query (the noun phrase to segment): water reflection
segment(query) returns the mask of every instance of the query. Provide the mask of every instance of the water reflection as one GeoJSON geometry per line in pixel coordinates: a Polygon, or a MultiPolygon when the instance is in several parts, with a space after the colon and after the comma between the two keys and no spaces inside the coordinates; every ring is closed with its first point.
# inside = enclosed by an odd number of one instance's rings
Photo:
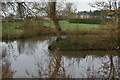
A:
{"type": "Polygon", "coordinates": [[[19,41],[7,42],[9,43],[3,42],[1,43],[3,47],[3,53],[1,53],[6,55],[3,58],[3,77],[6,77],[6,75],[4,74],[8,74],[10,72],[12,72],[12,75],[8,76],[7,77],[20,78],[39,78],[44,77],[42,78],[49,77],[49,78],[56,77],[64,77],[69,78],[67,77],[78,78],[102,78],[115,77],[119,77],[117,76],[118,64],[117,65],[118,60],[117,51],[110,51],[115,54],[113,55],[111,54],[107,54],[107,51],[91,51],[73,52],[56,52],[58,51],[50,52],[48,49],[48,47],[51,41],[55,40],[55,37],[52,38],[39,40],[40,39],[35,40],[19,41]]]}

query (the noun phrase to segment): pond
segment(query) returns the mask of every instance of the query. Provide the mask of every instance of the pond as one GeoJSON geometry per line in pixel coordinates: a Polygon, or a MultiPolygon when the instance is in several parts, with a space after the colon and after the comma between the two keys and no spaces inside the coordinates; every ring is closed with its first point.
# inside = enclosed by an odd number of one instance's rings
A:
{"type": "Polygon", "coordinates": [[[5,78],[47,78],[56,78],[54,77],[61,78],[104,78],[113,77],[118,78],[118,57],[116,54],[119,52],[115,51],[75,51],[77,52],[71,51],[62,52],[56,51],[50,51],[48,48],[51,42],[56,40],[56,37],[47,37],[43,38],[38,38],[26,40],[19,40],[8,42],[0,42],[0,45],[2,45],[2,59],[0,57],[0,60],[2,60],[2,74],[3,73],[2,77],[5,78]],[[107,53],[109,52],[113,53],[111,54],[107,53]]]}

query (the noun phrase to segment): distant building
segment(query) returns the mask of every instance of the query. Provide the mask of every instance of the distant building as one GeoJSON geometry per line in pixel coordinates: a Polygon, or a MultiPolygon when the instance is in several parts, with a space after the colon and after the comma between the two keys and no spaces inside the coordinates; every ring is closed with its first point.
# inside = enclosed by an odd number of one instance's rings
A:
{"type": "MultiPolygon", "coordinates": [[[[102,19],[102,14],[101,16],[102,11],[98,10],[94,11],[89,11],[91,12],[83,11],[79,12],[76,14],[76,18],[83,19],[97,19],[95,18],[100,19],[102,19]]],[[[106,15],[106,18],[110,18],[112,17],[108,15],[107,17],[106,15]]]]}
{"type": "Polygon", "coordinates": [[[77,17],[78,18],[83,19],[87,19],[92,18],[91,14],[86,12],[78,12],[77,17]]]}

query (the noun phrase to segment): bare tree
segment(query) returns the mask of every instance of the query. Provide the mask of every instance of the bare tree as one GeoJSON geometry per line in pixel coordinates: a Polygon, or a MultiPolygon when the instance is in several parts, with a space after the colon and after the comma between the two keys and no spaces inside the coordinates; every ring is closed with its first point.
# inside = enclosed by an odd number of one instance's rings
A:
{"type": "Polygon", "coordinates": [[[2,14],[5,16],[9,16],[7,15],[11,14],[12,11],[15,11],[15,3],[11,2],[1,2],[1,8],[2,14]],[[11,13],[10,11],[11,9],[11,13]]]}
{"type": "Polygon", "coordinates": [[[118,9],[118,0],[105,0],[107,1],[96,0],[95,2],[89,3],[90,6],[101,10],[101,9],[106,10],[104,9],[114,10],[118,9]]]}
{"type": "Polygon", "coordinates": [[[69,17],[69,18],[73,17],[73,15],[75,11],[75,9],[73,9],[73,5],[72,3],[68,3],[64,4],[66,5],[64,8],[64,5],[57,5],[61,3],[59,3],[55,0],[54,1],[53,3],[53,0],[49,0],[49,2],[36,3],[32,2],[33,3],[27,2],[11,2],[3,3],[3,7],[2,10],[5,16],[6,14],[7,16],[8,12],[13,11],[13,13],[16,13],[16,16],[22,18],[24,18],[30,15],[30,16],[34,15],[37,16],[41,15],[44,16],[48,16],[53,22],[55,26],[55,28],[58,34],[62,33],[61,32],[61,28],[59,23],[59,19],[58,16],[61,15],[61,16],[65,15],[69,17]],[[8,10],[7,10],[9,6],[10,7],[12,8],[8,10]],[[62,13],[59,12],[61,11],[62,13]],[[30,6],[31,5],[33,6],[30,6]]]}
{"type": "Polygon", "coordinates": [[[75,14],[76,9],[73,5],[73,3],[68,2],[70,3],[62,2],[63,3],[58,2],[55,0],[54,2],[51,0],[48,2],[34,3],[34,8],[36,11],[37,15],[46,16],[50,18],[53,22],[55,25],[56,31],[57,29],[58,34],[60,34],[61,30],[59,23],[59,19],[63,19],[70,18],[74,17],[74,12],[75,14]]]}
{"type": "Polygon", "coordinates": [[[29,7],[31,3],[30,2],[26,3],[28,2],[2,2],[2,12],[4,16],[7,16],[11,14],[16,14],[17,17],[23,18],[28,16],[29,15],[34,15],[34,12],[31,7],[29,7]]]}
{"type": "Polygon", "coordinates": [[[61,31],[61,30],[58,18],[57,13],[57,8],[56,10],[57,4],[56,0],[54,2],[51,0],[48,2],[34,3],[33,4],[33,9],[35,9],[35,13],[39,16],[45,16],[50,18],[53,22],[55,26],[55,30],[56,29],[58,35],[60,35],[61,31]]]}

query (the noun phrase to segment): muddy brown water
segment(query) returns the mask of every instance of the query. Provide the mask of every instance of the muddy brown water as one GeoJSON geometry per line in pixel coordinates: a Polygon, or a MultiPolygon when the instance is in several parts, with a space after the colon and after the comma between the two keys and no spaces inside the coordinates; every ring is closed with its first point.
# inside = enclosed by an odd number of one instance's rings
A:
{"type": "MultiPolygon", "coordinates": [[[[41,38],[26,40],[18,40],[10,42],[0,42],[0,44],[2,47],[2,52],[3,58],[0,59],[2,64],[2,69],[3,75],[8,74],[6,73],[12,72],[11,76],[8,77],[17,78],[49,78],[53,71],[55,71],[56,67],[55,67],[57,63],[55,65],[55,60],[60,60],[58,61],[60,65],[57,73],[57,77],[61,77],[65,76],[71,78],[107,78],[113,76],[117,78],[118,76],[118,57],[117,55],[113,55],[107,54],[109,51],[86,51],[68,52],[60,52],[60,53],[56,51],[54,52],[49,51],[48,48],[49,44],[57,38],[55,37],[51,37],[43,39],[45,38],[39,39],[41,38]],[[95,54],[100,54],[98,55],[95,54]]],[[[118,52],[116,51],[112,51],[113,54],[115,54],[118,52]]]]}

